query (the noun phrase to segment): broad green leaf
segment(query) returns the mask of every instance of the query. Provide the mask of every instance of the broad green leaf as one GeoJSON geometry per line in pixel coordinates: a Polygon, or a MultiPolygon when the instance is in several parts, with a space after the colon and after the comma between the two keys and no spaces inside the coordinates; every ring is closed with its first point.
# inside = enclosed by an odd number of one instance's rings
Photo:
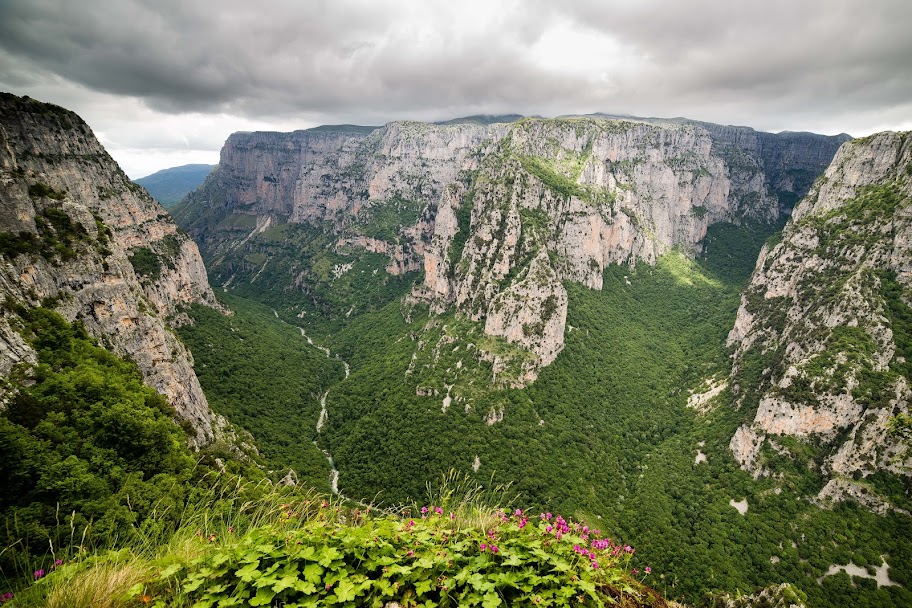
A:
{"type": "Polygon", "coordinates": [[[311,595],[317,592],[317,587],[311,582],[298,579],[293,586],[295,590],[306,595],[311,595]]]}
{"type": "Polygon", "coordinates": [[[318,562],[321,566],[328,567],[332,564],[333,561],[342,557],[342,553],[334,547],[325,546],[320,553],[320,558],[318,562]]]}
{"type": "Polygon", "coordinates": [[[164,580],[174,575],[183,569],[185,567],[179,563],[175,563],[168,566],[160,572],[160,580],[164,580]]]}
{"type": "Polygon", "coordinates": [[[339,582],[335,590],[336,600],[337,602],[342,603],[354,600],[357,595],[354,584],[347,579],[344,579],[339,582]]]}
{"type": "Polygon", "coordinates": [[[235,571],[235,575],[241,580],[249,583],[259,578],[262,573],[258,570],[259,564],[259,560],[257,560],[235,571]]]}
{"type": "Polygon", "coordinates": [[[298,581],[298,577],[294,575],[285,575],[273,584],[272,589],[276,594],[280,593],[286,589],[293,588],[298,581]]]}
{"type": "Polygon", "coordinates": [[[249,606],[262,606],[269,605],[276,594],[272,590],[271,588],[263,587],[258,590],[256,596],[249,600],[249,606]]]}
{"type": "Polygon", "coordinates": [[[417,595],[422,595],[430,591],[434,584],[434,580],[427,579],[426,580],[420,581],[415,584],[415,590],[417,595]]]}
{"type": "Polygon", "coordinates": [[[305,579],[315,585],[320,583],[322,579],[322,575],[324,571],[324,568],[318,564],[308,564],[303,571],[305,579]]]}

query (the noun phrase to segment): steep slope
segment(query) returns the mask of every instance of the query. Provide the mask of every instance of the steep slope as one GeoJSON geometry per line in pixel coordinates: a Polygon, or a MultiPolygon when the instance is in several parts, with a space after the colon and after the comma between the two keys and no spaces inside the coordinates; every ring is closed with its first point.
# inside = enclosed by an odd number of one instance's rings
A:
{"type": "Polygon", "coordinates": [[[881,471],[909,475],[911,462],[902,445],[888,433],[890,417],[909,412],[912,340],[912,140],[908,133],[883,133],[844,144],[826,172],[796,209],[779,242],[769,243],[762,251],[728,342],[736,348],[731,382],[739,405],[753,420],[739,429],[730,445],[739,462],[757,475],[777,470],[776,462],[784,458],[801,461],[831,479],[819,497],[839,498],[849,493],[879,511],[888,505],[853,480],[881,471]]]}
{"type": "Polygon", "coordinates": [[[203,183],[206,177],[213,169],[215,165],[199,164],[190,164],[182,166],[169,168],[138,179],[134,181],[144,187],[152,197],[161,203],[163,207],[168,208],[179,202],[187,195],[203,183]]]}
{"type": "Polygon", "coordinates": [[[0,371],[5,377],[17,362],[34,362],[34,353],[18,333],[9,306],[52,306],[69,321],[81,320],[90,334],[113,351],[136,362],[149,385],[166,396],[179,415],[193,426],[198,443],[212,439],[216,422],[194,373],[192,356],[168,327],[168,319],[181,320],[181,306],[193,303],[216,305],[197,246],[182,232],[160,206],[140,187],[130,181],[94,137],[90,129],[76,114],[57,106],[6,94],[0,96],[0,274],[0,291],[8,304],[0,315],[0,371]]]}
{"type": "MultiPolygon", "coordinates": [[[[218,169],[173,214],[201,245],[214,275],[225,287],[264,300],[290,317],[347,319],[403,295],[418,272],[424,269],[424,284],[413,291],[409,303],[426,303],[436,312],[455,309],[480,324],[487,335],[514,343],[531,354],[512,358],[520,369],[507,383],[520,385],[534,378],[563,348],[567,298],[562,282],[569,280],[600,290],[602,271],[610,264],[652,263],[674,247],[694,256],[709,225],[721,221],[777,221],[810,184],[804,173],[819,174],[844,138],[760,134],[750,129],[674,121],[605,120],[593,118],[523,119],[506,124],[490,119],[431,125],[409,122],[391,123],[381,128],[332,126],[292,133],[239,133],[227,140],[218,169]],[[799,170],[784,169],[795,158],[799,170]]],[[[480,353],[496,370],[511,366],[498,353],[480,353]]]]}

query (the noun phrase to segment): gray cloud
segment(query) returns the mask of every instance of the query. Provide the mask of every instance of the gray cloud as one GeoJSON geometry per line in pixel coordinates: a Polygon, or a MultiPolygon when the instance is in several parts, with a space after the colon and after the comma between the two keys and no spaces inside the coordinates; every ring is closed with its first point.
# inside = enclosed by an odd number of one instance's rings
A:
{"type": "MultiPolygon", "coordinates": [[[[563,113],[597,111],[690,117],[775,130],[786,128],[859,133],[887,127],[912,127],[912,39],[905,30],[912,21],[912,4],[905,0],[773,0],[734,2],[730,0],[581,0],[558,5],[548,0],[466,1],[461,2],[340,0],[226,0],[190,3],[179,0],[3,0],[0,4],[0,87],[34,95],[47,92],[53,100],[98,117],[98,126],[110,134],[115,123],[129,130],[127,121],[104,117],[122,101],[132,99],[128,114],[138,121],[156,116],[236,116],[240,121],[308,125],[323,122],[379,123],[398,118],[435,119],[480,112],[563,113]]],[[[125,146],[212,148],[217,137],[215,127],[192,133],[178,143],[148,127],[122,137],[125,146]]]]}

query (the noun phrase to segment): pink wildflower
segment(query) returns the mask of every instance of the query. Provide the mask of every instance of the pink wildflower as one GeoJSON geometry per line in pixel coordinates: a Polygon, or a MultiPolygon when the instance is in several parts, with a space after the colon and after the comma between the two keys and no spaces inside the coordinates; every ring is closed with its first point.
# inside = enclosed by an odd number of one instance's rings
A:
{"type": "Polygon", "coordinates": [[[35,579],[39,579],[45,576],[45,570],[43,569],[39,569],[34,572],[34,577],[35,579]]]}

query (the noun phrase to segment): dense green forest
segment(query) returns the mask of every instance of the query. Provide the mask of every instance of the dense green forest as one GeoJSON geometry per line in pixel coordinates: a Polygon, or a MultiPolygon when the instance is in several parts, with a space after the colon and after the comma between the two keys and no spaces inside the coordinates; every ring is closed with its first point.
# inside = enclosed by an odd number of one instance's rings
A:
{"type": "MultiPolygon", "coordinates": [[[[281,343],[277,335],[264,331],[267,324],[284,333],[283,344],[305,344],[290,322],[297,323],[352,367],[348,379],[325,368],[334,362],[315,349],[295,367],[295,381],[315,384],[295,391],[309,395],[300,411],[294,398],[264,418],[301,420],[299,448],[310,453],[317,484],[324,484],[326,468],[311,444],[320,391],[327,388],[328,421],[316,443],[334,455],[344,495],[389,505],[413,501],[424,494],[426,481],[453,466],[484,484],[510,482],[531,508],[556,510],[598,523],[613,536],[636,544],[660,574],[655,586],[667,595],[695,601],[712,590],[744,591],[787,580],[800,586],[814,605],[894,606],[911,603],[912,559],[909,519],[900,515],[877,516],[848,503],[826,510],[810,502],[822,482],[805,468],[784,461],[781,478],[754,480],[733,461],[727,443],[747,414],[730,409],[727,390],[705,414],[686,407],[688,395],[708,380],[725,378],[729,365],[724,342],[758,251],[776,227],[716,225],[709,230],[703,255],[695,261],[673,251],[653,266],[607,268],[602,292],[567,284],[570,300],[565,351],[529,388],[513,389],[492,387],[490,365],[467,353],[484,338],[477,325],[453,313],[433,316],[420,306],[406,311],[390,291],[383,306],[356,300],[362,294],[342,288],[360,314],[345,316],[341,300],[329,322],[294,313],[293,294],[264,289],[261,296],[289,322],[236,298],[227,300],[236,313],[230,321],[198,313],[196,326],[183,332],[195,351],[193,334],[220,345],[239,323],[262,328],[241,338],[281,343]],[[880,555],[890,564],[889,578],[899,585],[876,588],[873,580],[839,574],[823,577],[831,564],[881,565],[880,555]],[[744,500],[749,508],[743,516],[730,502],[744,500]],[[490,414],[502,414],[502,421],[485,424],[490,414]]],[[[201,380],[215,408],[232,417],[247,407],[264,407],[275,400],[264,397],[259,406],[243,406],[273,389],[200,367],[201,380]]],[[[288,456],[288,431],[273,423],[247,426],[267,454],[288,456]]],[[[233,356],[256,369],[269,369],[270,347],[252,347],[233,356]]],[[[197,362],[218,367],[219,356],[198,352],[197,362]]],[[[399,282],[400,296],[408,284],[399,282]]]]}
{"type": "Polygon", "coordinates": [[[182,326],[178,333],[194,353],[196,372],[204,388],[211,407],[252,434],[270,469],[283,476],[291,467],[305,485],[328,492],[328,463],[313,441],[320,408],[320,398],[331,384],[343,378],[343,364],[309,345],[297,328],[279,321],[266,306],[225,294],[224,299],[234,313],[229,317],[207,307],[193,306],[190,311],[195,324],[182,326]]]}
{"type": "Polygon", "coordinates": [[[162,396],[144,385],[138,369],[95,344],[80,325],[70,325],[56,313],[44,308],[19,309],[20,330],[30,339],[38,354],[37,366],[17,368],[9,379],[19,389],[0,413],[0,477],[6,481],[0,496],[1,545],[0,574],[7,576],[24,573],[35,557],[55,552],[66,555],[74,545],[111,546],[132,542],[150,530],[143,530],[144,523],[154,510],[171,513],[156,520],[156,526],[174,525],[180,513],[179,507],[188,497],[194,476],[198,475],[197,458],[188,450],[186,433],[173,422],[173,410],[162,396]]]}

